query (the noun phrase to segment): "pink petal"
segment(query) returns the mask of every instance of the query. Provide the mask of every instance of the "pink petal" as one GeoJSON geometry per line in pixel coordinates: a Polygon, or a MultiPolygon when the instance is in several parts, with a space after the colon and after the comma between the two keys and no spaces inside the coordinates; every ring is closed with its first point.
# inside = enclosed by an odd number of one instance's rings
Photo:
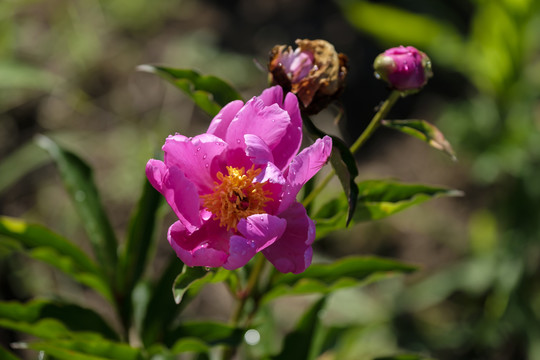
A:
{"type": "Polygon", "coordinates": [[[182,170],[186,175],[197,187],[201,193],[208,193],[214,186],[214,174],[221,168],[221,164],[217,164],[220,155],[227,150],[227,144],[219,138],[210,134],[203,134],[190,139],[181,135],[170,136],[166,141],[163,147],[165,153],[164,158],[165,164],[169,167],[175,166],[182,170]]]}
{"type": "Polygon", "coordinates": [[[237,227],[238,231],[247,239],[253,241],[257,252],[262,250],[273,244],[279,237],[281,237],[287,225],[287,220],[268,214],[256,214],[240,220],[237,227]]]}
{"type": "Polygon", "coordinates": [[[237,100],[229,103],[223,107],[220,111],[214,118],[210,124],[207,133],[212,134],[224,140],[226,136],[227,130],[231,122],[234,118],[239,110],[245,105],[241,100],[237,100]]]}
{"type": "Polygon", "coordinates": [[[230,146],[245,148],[244,134],[253,134],[258,136],[272,149],[278,144],[285,135],[286,130],[290,122],[289,114],[275,103],[270,106],[266,106],[260,98],[254,97],[246,103],[246,104],[238,113],[236,117],[230,124],[227,134],[226,140],[230,146]]]}
{"type": "Polygon", "coordinates": [[[284,169],[291,160],[297,153],[301,145],[302,139],[302,121],[296,95],[288,93],[285,99],[284,108],[290,116],[290,122],[284,134],[279,143],[273,148],[274,162],[279,169],[284,169]]]}
{"type": "Polygon", "coordinates": [[[271,87],[264,90],[259,97],[263,102],[265,106],[269,106],[273,104],[277,104],[281,107],[282,107],[283,101],[283,89],[278,85],[271,87]]]}
{"type": "Polygon", "coordinates": [[[181,170],[176,167],[169,168],[161,161],[152,159],[148,161],[146,168],[146,173],[150,182],[166,199],[166,200],[180,220],[191,232],[201,224],[201,218],[199,212],[199,197],[195,185],[187,179],[181,170]]]}
{"type": "Polygon", "coordinates": [[[264,164],[269,163],[267,162],[273,163],[273,156],[271,151],[268,146],[261,138],[256,135],[252,134],[244,134],[244,139],[246,146],[245,152],[248,157],[250,157],[252,162],[257,165],[264,164]]]}
{"type": "Polygon", "coordinates": [[[170,167],[163,177],[162,188],[161,192],[179,219],[189,231],[193,231],[201,225],[201,217],[199,212],[200,202],[200,198],[198,194],[196,186],[187,178],[181,170],[176,167],[170,167]]]}
{"type": "Polygon", "coordinates": [[[254,242],[247,239],[241,236],[233,235],[230,239],[229,256],[227,260],[223,265],[224,268],[228,270],[233,270],[241,267],[247,264],[253,257],[256,253],[256,246],[254,242]]]}
{"type": "Polygon", "coordinates": [[[261,173],[255,178],[256,182],[262,183],[266,183],[264,189],[270,192],[269,197],[273,199],[273,201],[268,202],[265,208],[266,212],[270,214],[277,214],[279,206],[281,202],[283,190],[287,183],[287,182],[280,169],[277,168],[274,164],[269,162],[266,166],[261,168],[261,173]]]}
{"type": "Polygon", "coordinates": [[[291,272],[297,274],[303,272],[311,264],[313,252],[311,245],[315,238],[315,224],[307,215],[305,208],[299,203],[295,203],[279,216],[287,221],[287,226],[282,236],[275,241],[272,245],[262,251],[266,258],[275,266],[277,270],[283,273],[291,272]]]}
{"type": "Polygon", "coordinates": [[[283,185],[287,183],[287,182],[281,170],[272,163],[268,162],[265,167],[261,168],[261,172],[256,178],[256,182],[267,182],[279,184],[283,185]]]}
{"type": "Polygon", "coordinates": [[[147,163],[145,171],[146,171],[146,175],[149,181],[154,188],[160,192],[162,192],[162,187],[163,177],[167,169],[165,164],[161,160],[150,159],[147,163]]]}
{"type": "Polygon", "coordinates": [[[228,233],[221,228],[216,221],[210,220],[203,225],[198,231],[190,232],[178,221],[173,224],[169,229],[167,237],[170,244],[180,259],[188,266],[197,266],[218,267],[223,266],[228,256],[228,233]]]}
{"type": "Polygon", "coordinates": [[[243,266],[248,263],[251,258],[258,252],[273,244],[283,233],[287,224],[286,220],[267,214],[257,214],[241,220],[238,225],[238,230],[243,236],[234,235],[230,238],[229,257],[223,267],[227,269],[232,270],[243,266]]]}
{"type": "Polygon", "coordinates": [[[298,193],[302,186],[323,167],[331,153],[332,145],[332,141],[330,137],[326,136],[321,139],[317,139],[315,143],[305,149],[293,159],[286,171],[285,174],[288,184],[286,188],[282,202],[280,206],[280,211],[287,209],[295,200],[298,193]]]}

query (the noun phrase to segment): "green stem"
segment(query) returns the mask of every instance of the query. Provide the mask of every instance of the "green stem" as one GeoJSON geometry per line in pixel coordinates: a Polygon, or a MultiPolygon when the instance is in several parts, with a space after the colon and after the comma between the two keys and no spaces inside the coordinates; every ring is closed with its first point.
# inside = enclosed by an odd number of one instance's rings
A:
{"type": "MultiPolygon", "coordinates": [[[[397,101],[401,95],[401,92],[394,90],[381,106],[366,128],[350,148],[351,153],[355,154],[360,148],[373,134],[380,125],[381,121],[388,113],[392,107],[397,101]]],[[[311,203],[329,183],[336,173],[334,169],[332,169],[323,180],[319,183],[315,189],[306,196],[302,203],[304,207],[311,203]]]]}
{"type": "MultiPolygon", "coordinates": [[[[248,279],[245,289],[241,292],[239,301],[235,310],[231,318],[231,325],[237,327],[242,317],[247,300],[251,297],[254,297],[254,289],[258,282],[267,259],[260,253],[257,253],[255,263],[253,268],[248,279]]],[[[236,350],[236,349],[228,347],[224,350],[223,355],[224,360],[232,359],[236,350]]]]}
{"type": "Polygon", "coordinates": [[[245,288],[240,295],[240,299],[235,310],[231,319],[232,326],[237,326],[242,316],[243,310],[248,298],[252,295],[254,288],[258,281],[263,268],[265,263],[265,258],[260,252],[257,256],[256,261],[253,268],[248,280],[247,284],[245,288]]]}
{"type": "Polygon", "coordinates": [[[401,95],[401,92],[393,90],[389,96],[386,100],[381,106],[378,112],[374,116],[369,124],[352,146],[350,148],[351,153],[355,154],[358,150],[375,131],[380,125],[381,121],[388,113],[392,107],[397,101],[401,95]]]}
{"type": "Polygon", "coordinates": [[[312,202],[315,198],[327,185],[332,179],[335,174],[336,174],[334,169],[332,169],[323,180],[323,181],[318,184],[316,188],[307,195],[302,202],[303,206],[306,207],[312,202]]]}

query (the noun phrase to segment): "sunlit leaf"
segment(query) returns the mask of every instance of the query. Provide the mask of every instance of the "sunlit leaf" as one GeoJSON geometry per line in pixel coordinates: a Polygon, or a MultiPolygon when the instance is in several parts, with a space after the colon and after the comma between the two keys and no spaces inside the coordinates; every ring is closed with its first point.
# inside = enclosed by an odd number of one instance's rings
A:
{"type": "Polygon", "coordinates": [[[84,252],[68,240],[46,228],[40,225],[28,223],[22,220],[8,217],[0,217],[0,235],[6,236],[6,238],[0,237],[0,243],[6,242],[8,237],[15,240],[22,246],[19,250],[23,251],[29,256],[41,261],[45,262],[69,275],[79,282],[94,289],[110,300],[111,298],[110,290],[96,265],[87,256],[84,252]]]}
{"type": "Polygon", "coordinates": [[[317,338],[316,333],[319,326],[320,320],[319,314],[326,302],[326,297],[322,297],[304,314],[292,332],[285,337],[283,348],[280,354],[271,358],[273,360],[285,360],[308,359],[314,359],[318,354],[314,351],[312,349],[317,338]]]}
{"type": "MultiPolygon", "coordinates": [[[[165,340],[165,344],[172,347],[174,349],[179,347],[182,343],[178,342],[179,339],[191,338],[195,338],[201,341],[208,346],[223,345],[235,346],[241,342],[243,338],[244,330],[234,327],[230,325],[216,322],[193,322],[191,323],[184,323],[166,334],[165,340]]],[[[185,342],[182,346],[186,346],[185,342]]]]}
{"type": "Polygon", "coordinates": [[[173,288],[173,292],[175,301],[178,305],[182,300],[184,295],[188,290],[194,293],[198,293],[202,287],[208,283],[224,281],[228,275],[228,271],[223,269],[219,269],[214,272],[201,267],[192,267],[184,266],[183,270],[174,281],[173,288]]]}
{"type": "Polygon", "coordinates": [[[210,115],[215,116],[223,106],[234,100],[241,100],[240,94],[224,81],[214,76],[208,75],[201,75],[195,71],[188,69],[176,69],[168,67],[153,65],[140,65],[138,70],[156,74],[170,82],[187,94],[195,103],[199,107],[210,115]]]}
{"type": "Polygon", "coordinates": [[[436,197],[449,196],[463,196],[461,191],[440,187],[429,186],[420,184],[407,184],[394,181],[380,180],[370,180],[359,183],[359,196],[357,210],[353,218],[354,222],[375,220],[383,218],[398,212],[436,197]]]}
{"type": "Polygon", "coordinates": [[[126,360],[136,360],[143,359],[140,350],[125,343],[119,343],[101,339],[76,338],[74,339],[60,339],[49,341],[32,342],[28,344],[28,348],[44,352],[49,355],[57,359],[66,360],[102,360],[106,359],[115,360],[119,359],[126,360]]]}
{"type": "Polygon", "coordinates": [[[339,196],[322,205],[313,217],[316,225],[316,239],[322,238],[334,231],[343,229],[343,224],[347,215],[348,209],[348,204],[345,197],[339,196]]]}
{"type": "Polygon", "coordinates": [[[456,71],[462,71],[482,92],[494,94],[504,94],[515,80],[520,65],[523,61],[523,33],[525,18],[518,16],[507,8],[512,2],[488,2],[476,7],[475,15],[471,20],[469,41],[466,54],[468,60],[467,66],[456,67],[456,71]]]}
{"type": "Polygon", "coordinates": [[[308,132],[315,138],[321,138],[327,135],[331,137],[333,147],[330,161],[338,177],[346,195],[348,202],[348,213],[346,221],[347,226],[350,222],[355,211],[358,192],[358,188],[354,180],[358,174],[357,166],[354,157],[345,143],[339,138],[325,133],[314,125],[310,118],[306,116],[303,116],[303,123],[308,132]]]}
{"type": "Polygon", "coordinates": [[[39,300],[33,300],[25,304],[13,301],[7,302],[0,302],[0,326],[4,326],[12,329],[21,331],[44,338],[54,338],[60,335],[65,336],[69,331],[82,332],[93,332],[98,333],[107,338],[114,340],[118,339],[117,333],[104,321],[102,317],[92,310],[74,304],[70,304],[57,301],[39,300]],[[47,322],[52,319],[61,323],[47,322]]]}
{"type": "Polygon", "coordinates": [[[341,259],[330,264],[312,264],[304,273],[298,274],[286,274],[278,277],[273,288],[262,298],[266,302],[272,300],[278,297],[285,296],[318,293],[326,294],[342,288],[361,285],[383,278],[394,275],[404,273],[408,273],[416,270],[415,266],[388,259],[372,257],[355,257],[341,259]]]}
{"type": "Polygon", "coordinates": [[[207,352],[211,349],[205,342],[197,338],[193,337],[185,337],[177,340],[172,347],[171,350],[172,353],[177,354],[187,352],[200,353],[207,352]]]}
{"type": "Polygon", "coordinates": [[[81,159],[76,155],[64,149],[49,138],[41,135],[36,139],[39,146],[48,151],[58,167],[62,179],[70,197],[81,219],[83,225],[90,239],[97,258],[99,263],[108,276],[111,282],[115,281],[115,270],[117,259],[117,240],[113,230],[99,197],[98,191],[93,181],[91,168],[81,159]]]}
{"type": "Polygon", "coordinates": [[[0,318],[0,328],[3,328],[13,330],[44,339],[52,339],[65,337],[69,336],[70,332],[60,321],[52,319],[45,319],[30,323],[22,321],[13,320],[0,318]]]}
{"type": "Polygon", "coordinates": [[[450,156],[453,160],[457,160],[454,152],[450,144],[438,128],[426,121],[422,120],[383,120],[382,124],[387,127],[397,130],[417,138],[427,143],[432,147],[436,149],[444,152],[450,156]]]}
{"type": "Polygon", "coordinates": [[[450,24],[423,14],[413,13],[387,4],[358,0],[340,0],[339,2],[347,19],[353,26],[362,31],[373,36],[387,46],[408,45],[412,45],[420,48],[431,56],[433,54],[437,56],[438,63],[454,64],[458,61],[462,61],[464,50],[463,41],[457,30],[450,24]]]}
{"type": "MultiPolygon", "coordinates": [[[[359,193],[357,208],[352,220],[353,223],[376,220],[381,219],[399,212],[412,206],[420,204],[430,199],[435,198],[449,196],[462,196],[463,192],[456,190],[440,187],[436,187],[419,184],[414,184],[402,183],[391,180],[369,180],[358,183],[359,193]]],[[[317,234],[317,238],[323,237],[333,231],[342,229],[342,225],[347,213],[347,201],[341,197],[333,199],[322,205],[313,217],[316,223],[317,234]]]]}

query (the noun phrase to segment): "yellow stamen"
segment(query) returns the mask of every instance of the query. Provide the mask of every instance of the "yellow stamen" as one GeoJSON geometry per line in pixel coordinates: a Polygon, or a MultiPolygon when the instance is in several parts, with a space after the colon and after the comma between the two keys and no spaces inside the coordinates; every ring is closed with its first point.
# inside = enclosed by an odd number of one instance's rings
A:
{"type": "Polygon", "coordinates": [[[214,214],[214,218],[220,220],[220,226],[226,227],[228,230],[232,228],[236,229],[238,222],[243,218],[256,214],[265,213],[264,207],[268,202],[274,200],[268,196],[272,193],[264,188],[266,182],[262,183],[254,182],[254,178],[261,173],[261,169],[254,169],[254,166],[246,171],[244,168],[236,168],[227,166],[228,175],[218,172],[216,175],[220,182],[215,182],[215,186],[212,193],[201,196],[204,207],[214,214]]]}

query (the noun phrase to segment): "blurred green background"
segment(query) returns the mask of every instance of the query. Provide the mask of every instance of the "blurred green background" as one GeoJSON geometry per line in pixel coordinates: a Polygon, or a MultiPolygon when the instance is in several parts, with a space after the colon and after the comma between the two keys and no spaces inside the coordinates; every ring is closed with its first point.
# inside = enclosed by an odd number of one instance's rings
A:
{"type": "MultiPolygon", "coordinates": [[[[44,152],[31,143],[35,134],[46,134],[77,153],[94,167],[97,184],[117,230],[124,230],[144,177],[144,164],[157,152],[167,134],[178,132],[191,136],[204,131],[211,120],[177,90],[156,76],[135,71],[139,64],[162,64],[219,76],[231,83],[247,98],[258,94],[267,85],[266,64],[268,52],[276,44],[293,44],[296,38],[324,38],[349,57],[350,71],[342,104],[346,115],[336,126],[333,122],[338,106],[315,117],[314,121],[327,131],[343,135],[350,144],[367,124],[378,104],[389,94],[384,84],[373,77],[371,64],[376,55],[391,46],[414,45],[431,56],[435,76],[421,92],[401,100],[389,115],[393,118],[421,118],[435,123],[453,145],[459,160],[457,164],[418,141],[381,128],[357,157],[361,179],[388,178],[446,186],[465,191],[464,198],[439,199],[381,221],[346,229],[316,242],[316,257],[330,259],[352,254],[377,254],[419,264],[422,269],[412,276],[387,280],[365,288],[340,291],[333,296],[324,317],[327,323],[347,328],[329,359],[366,359],[391,354],[399,350],[421,353],[439,359],[540,359],[540,2],[533,0],[389,0],[385,1],[245,0],[228,1],[212,0],[155,1],[133,0],[1,0],[0,11],[0,213],[42,223],[84,246],[86,239],[54,169],[44,152]]],[[[34,263],[0,253],[0,299],[27,299],[37,294],[52,296],[59,293],[84,302],[85,290],[66,284],[66,280],[34,263]]],[[[291,299],[280,320],[287,327],[302,299],[291,299]]],[[[156,253],[168,256],[171,252],[163,235],[156,253]]],[[[1,331],[3,345],[18,339],[15,334],[1,331]]]]}

